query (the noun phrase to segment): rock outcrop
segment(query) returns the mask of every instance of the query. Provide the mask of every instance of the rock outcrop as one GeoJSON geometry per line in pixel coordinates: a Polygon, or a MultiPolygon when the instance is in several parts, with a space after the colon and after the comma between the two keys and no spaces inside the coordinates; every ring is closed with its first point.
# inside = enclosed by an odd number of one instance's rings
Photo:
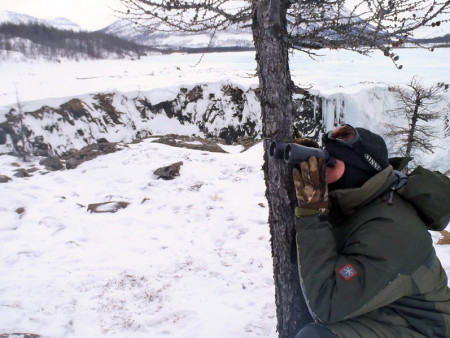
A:
{"type": "Polygon", "coordinates": [[[178,176],[180,176],[180,170],[183,163],[184,162],[180,161],[172,164],[171,165],[159,168],[154,171],[154,175],[165,180],[171,180],[178,176]]]}
{"type": "MultiPolygon", "coordinates": [[[[260,113],[259,90],[254,88],[243,88],[227,82],[221,82],[180,88],[172,93],[174,98],[156,102],[151,92],[128,93],[101,93],[60,100],[56,104],[39,106],[35,104],[24,105],[36,109],[10,108],[0,108],[0,153],[7,153],[50,157],[63,156],[74,149],[78,151],[88,146],[104,143],[116,144],[120,142],[129,143],[153,135],[161,135],[174,134],[223,140],[226,144],[233,144],[243,139],[251,139],[256,140],[262,138],[262,127],[260,113]]],[[[295,101],[298,114],[304,116],[299,120],[302,132],[306,135],[317,135],[321,129],[321,102],[317,97],[306,93],[296,94],[295,101]]],[[[77,165],[77,160],[72,159],[68,164],[72,168],[77,165]]]]}

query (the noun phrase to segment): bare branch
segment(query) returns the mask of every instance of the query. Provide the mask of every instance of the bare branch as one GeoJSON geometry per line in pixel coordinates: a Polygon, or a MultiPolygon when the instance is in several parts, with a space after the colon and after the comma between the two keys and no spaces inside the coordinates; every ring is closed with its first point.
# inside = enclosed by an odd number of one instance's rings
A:
{"type": "MultiPolygon", "coordinates": [[[[291,48],[314,55],[313,51],[322,48],[351,50],[367,56],[374,49],[380,49],[386,57],[390,57],[397,68],[403,68],[398,63],[400,58],[393,52],[393,48],[399,47],[406,43],[414,43],[413,36],[415,30],[423,26],[440,26],[439,18],[449,14],[450,0],[361,0],[357,2],[346,0],[293,0],[288,3],[286,19],[288,35],[287,39],[291,48]]],[[[253,16],[253,3],[260,0],[120,0],[127,10],[119,13],[138,26],[151,31],[206,32],[225,30],[232,26],[241,27],[249,27],[253,16]]]]}
{"type": "Polygon", "coordinates": [[[154,31],[202,32],[216,30],[223,30],[233,25],[249,23],[251,19],[251,5],[250,1],[208,0],[187,1],[173,0],[147,1],[149,0],[120,0],[127,10],[118,13],[130,21],[154,31]]]}

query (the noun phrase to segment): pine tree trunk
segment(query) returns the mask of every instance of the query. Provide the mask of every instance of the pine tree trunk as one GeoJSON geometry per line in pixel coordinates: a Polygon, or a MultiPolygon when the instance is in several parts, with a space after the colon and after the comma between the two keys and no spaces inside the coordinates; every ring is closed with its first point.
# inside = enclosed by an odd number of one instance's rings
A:
{"type": "Polygon", "coordinates": [[[252,27],[255,47],[261,94],[260,95],[265,156],[264,157],[264,169],[266,185],[266,196],[268,201],[275,288],[275,299],[276,303],[279,337],[286,338],[293,337],[304,324],[310,322],[311,318],[301,292],[296,259],[294,220],[295,196],[291,171],[284,161],[276,160],[268,157],[268,149],[272,140],[288,141],[292,139],[292,131],[294,120],[294,108],[292,97],[288,55],[288,46],[286,40],[286,12],[289,1],[283,0],[260,0],[254,2],[255,8],[252,27]]]}
{"type": "Polygon", "coordinates": [[[415,136],[417,122],[418,120],[419,109],[422,104],[422,103],[419,97],[419,93],[416,92],[416,98],[415,102],[414,111],[412,115],[410,127],[408,135],[407,144],[405,155],[407,157],[411,157],[411,153],[415,136]]]}

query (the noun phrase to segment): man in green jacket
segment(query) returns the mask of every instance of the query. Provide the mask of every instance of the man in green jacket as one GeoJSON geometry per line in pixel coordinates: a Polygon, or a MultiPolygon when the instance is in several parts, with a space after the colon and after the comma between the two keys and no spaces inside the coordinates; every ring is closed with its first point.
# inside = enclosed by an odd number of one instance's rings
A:
{"type": "Polygon", "coordinates": [[[314,322],[301,329],[296,338],[337,337],[345,338],[400,337],[450,337],[450,292],[445,271],[435,253],[428,229],[441,230],[446,227],[450,219],[450,191],[448,178],[419,167],[409,178],[394,170],[389,163],[386,144],[381,137],[365,129],[344,125],[333,130],[324,137],[325,148],[336,160],[336,164],[328,168],[323,159],[311,157],[300,165],[293,173],[298,202],[296,223],[299,273],[303,294],[314,322]]]}

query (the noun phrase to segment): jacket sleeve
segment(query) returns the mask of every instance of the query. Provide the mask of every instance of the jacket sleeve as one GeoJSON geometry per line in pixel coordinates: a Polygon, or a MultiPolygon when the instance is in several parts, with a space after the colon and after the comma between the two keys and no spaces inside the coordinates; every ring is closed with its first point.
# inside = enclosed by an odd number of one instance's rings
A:
{"type": "MultiPolygon", "coordinates": [[[[373,220],[360,226],[358,230],[358,236],[350,237],[346,242],[345,248],[337,249],[331,225],[325,216],[310,216],[297,219],[296,224],[297,237],[298,263],[302,290],[312,316],[318,321],[324,323],[332,323],[358,316],[391,303],[411,292],[413,286],[408,284],[408,278],[401,279],[398,267],[407,262],[403,262],[401,256],[394,264],[380,247],[392,247],[396,245],[394,236],[383,234],[383,227],[388,227],[386,220],[373,220]],[[377,229],[375,236],[373,229],[377,229]]],[[[391,256],[393,250],[387,250],[391,256]]]]}

